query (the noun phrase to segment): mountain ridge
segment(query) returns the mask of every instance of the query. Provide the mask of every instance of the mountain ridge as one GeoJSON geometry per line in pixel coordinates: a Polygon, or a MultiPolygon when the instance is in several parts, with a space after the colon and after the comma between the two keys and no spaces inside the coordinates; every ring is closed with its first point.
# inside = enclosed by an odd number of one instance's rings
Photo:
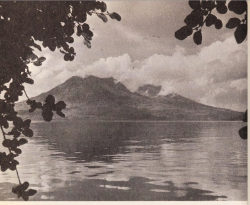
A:
{"type": "MultiPolygon", "coordinates": [[[[149,120],[184,121],[188,121],[192,120],[199,121],[219,121],[242,120],[243,113],[222,108],[218,108],[202,104],[177,94],[169,94],[164,96],[158,95],[159,87],[153,87],[152,88],[156,88],[152,94],[158,93],[155,95],[144,95],[138,92],[130,92],[122,83],[118,82],[113,78],[100,78],[93,76],[88,76],[84,78],[78,76],[74,76],[49,91],[32,98],[37,101],[44,101],[48,94],[54,95],[57,101],[62,100],[66,102],[67,106],[65,110],[66,118],[71,120],[78,119],[111,120],[149,120]]],[[[26,112],[29,108],[24,101],[16,104],[16,108],[20,114],[26,117],[32,117],[33,114],[37,120],[42,118],[35,114],[26,112]]],[[[151,86],[148,84],[146,88],[151,88],[151,86]]],[[[40,110],[35,112],[40,114],[40,110]]],[[[56,119],[60,119],[57,116],[56,119]]]]}

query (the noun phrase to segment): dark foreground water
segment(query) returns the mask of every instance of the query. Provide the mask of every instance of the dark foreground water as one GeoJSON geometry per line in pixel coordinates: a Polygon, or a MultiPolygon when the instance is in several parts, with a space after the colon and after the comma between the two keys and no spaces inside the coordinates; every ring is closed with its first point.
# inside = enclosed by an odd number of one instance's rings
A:
{"type": "MultiPolygon", "coordinates": [[[[247,141],[239,138],[238,131],[244,124],[240,122],[73,122],[63,122],[41,123],[37,122],[32,125],[35,135],[23,148],[23,152],[19,158],[20,164],[18,168],[21,180],[30,182],[32,187],[38,190],[38,194],[30,199],[34,200],[159,200],[224,200],[247,201],[247,141]]],[[[0,200],[17,200],[15,195],[10,193],[11,187],[18,182],[14,171],[0,172],[0,200]]]]}

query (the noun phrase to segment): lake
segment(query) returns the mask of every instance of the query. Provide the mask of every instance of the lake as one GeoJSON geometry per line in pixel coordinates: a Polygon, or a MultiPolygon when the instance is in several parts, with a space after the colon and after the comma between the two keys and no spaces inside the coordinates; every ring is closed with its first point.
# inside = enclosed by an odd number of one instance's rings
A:
{"type": "MultiPolygon", "coordinates": [[[[49,123],[41,122],[33,122],[32,127],[35,133],[34,137],[29,139],[29,143],[22,147],[23,153],[17,158],[20,163],[18,169],[21,180],[30,182],[31,188],[35,188],[39,192],[30,200],[75,200],[79,201],[112,200],[169,200],[174,201],[197,200],[224,200],[247,201],[247,141],[241,139],[238,135],[238,130],[246,123],[238,122],[53,122],[49,123]]],[[[8,171],[0,174],[0,200],[17,200],[16,195],[10,193],[12,185],[18,183],[15,172],[8,171]]]]}

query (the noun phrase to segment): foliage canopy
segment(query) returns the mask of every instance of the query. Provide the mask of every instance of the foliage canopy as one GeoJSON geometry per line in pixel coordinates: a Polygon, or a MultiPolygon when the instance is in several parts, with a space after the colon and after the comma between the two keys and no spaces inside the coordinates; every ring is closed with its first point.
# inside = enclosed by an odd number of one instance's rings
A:
{"type": "Polygon", "coordinates": [[[13,2],[7,1],[0,3],[0,64],[1,68],[0,77],[0,91],[1,95],[0,104],[0,125],[3,136],[3,140],[2,145],[8,149],[9,153],[0,152],[0,161],[1,171],[11,170],[16,172],[20,184],[15,187],[11,191],[24,199],[27,200],[36,193],[35,189],[28,189],[30,183],[26,182],[22,184],[16,167],[19,163],[16,159],[23,151],[19,148],[29,141],[25,138],[20,137],[33,137],[33,132],[30,127],[31,119],[23,120],[15,110],[15,104],[24,93],[28,97],[27,103],[30,107],[29,112],[33,112],[37,109],[42,109],[42,116],[45,121],[51,121],[54,113],[62,117],[66,117],[62,111],[66,106],[64,101],[55,102],[54,96],[50,95],[46,98],[44,103],[35,101],[30,99],[25,91],[25,84],[34,84],[28,65],[32,63],[36,66],[41,66],[46,59],[43,57],[38,57],[34,52],[35,49],[41,50],[47,47],[52,51],[59,49],[62,54],[65,61],[70,61],[74,60],[76,54],[74,48],[70,46],[74,41],[73,34],[83,37],[85,45],[90,48],[93,35],[94,35],[86,21],[88,16],[95,14],[104,22],[108,21],[107,15],[112,19],[121,20],[120,15],[114,12],[110,14],[107,10],[107,6],[104,2],[94,1],[26,1],[17,1],[13,2]],[[42,42],[42,47],[36,43],[38,41],[42,42]]]}
{"type": "Polygon", "coordinates": [[[227,5],[225,0],[201,0],[193,1],[189,0],[189,6],[193,9],[191,13],[184,19],[185,26],[184,26],[175,32],[175,37],[180,40],[184,40],[185,39],[193,34],[193,41],[198,45],[202,44],[202,29],[204,25],[210,28],[213,24],[216,29],[222,29],[223,25],[222,21],[215,15],[211,12],[216,9],[219,14],[227,14],[228,10],[232,12],[238,16],[230,19],[226,25],[227,28],[231,29],[235,29],[234,35],[237,43],[239,44],[243,42],[247,35],[247,4],[246,0],[231,0],[227,5]],[[244,17],[239,17],[239,15],[242,16],[244,17]]]}

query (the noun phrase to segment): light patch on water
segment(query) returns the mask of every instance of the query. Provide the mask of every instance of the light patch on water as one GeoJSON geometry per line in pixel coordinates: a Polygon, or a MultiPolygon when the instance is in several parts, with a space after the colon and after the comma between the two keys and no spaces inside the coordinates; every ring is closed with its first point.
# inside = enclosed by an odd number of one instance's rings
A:
{"type": "Polygon", "coordinates": [[[140,143],[142,141],[133,140],[129,140],[124,142],[135,143],[140,143]]]}
{"type": "Polygon", "coordinates": [[[146,183],[160,186],[167,186],[165,185],[167,184],[162,181],[152,181],[148,182],[144,182],[146,183]]]}
{"type": "Polygon", "coordinates": [[[87,161],[85,160],[79,160],[75,161],[75,163],[81,163],[87,161]]]}
{"type": "Polygon", "coordinates": [[[105,178],[107,182],[108,181],[121,181],[126,182],[130,180],[130,177],[124,176],[118,176],[118,174],[116,173],[112,173],[112,174],[108,176],[105,178]]]}
{"type": "Polygon", "coordinates": [[[170,192],[170,191],[162,189],[152,189],[149,191],[161,193],[165,193],[170,192]]]}
{"type": "Polygon", "coordinates": [[[54,152],[54,154],[67,154],[64,152],[60,152],[56,151],[58,152],[54,152]]]}
{"type": "Polygon", "coordinates": [[[186,196],[187,192],[186,190],[176,190],[175,193],[177,197],[182,197],[186,196]]]}
{"type": "Polygon", "coordinates": [[[41,198],[42,199],[46,200],[49,199],[54,199],[54,196],[50,196],[42,195],[41,198]]]}
{"type": "Polygon", "coordinates": [[[107,185],[100,185],[100,187],[114,189],[127,190],[131,189],[132,188],[126,187],[117,186],[107,185]]]}
{"type": "Polygon", "coordinates": [[[139,146],[134,145],[130,146],[127,146],[127,148],[132,149],[143,149],[145,147],[143,146],[139,146]]]}

